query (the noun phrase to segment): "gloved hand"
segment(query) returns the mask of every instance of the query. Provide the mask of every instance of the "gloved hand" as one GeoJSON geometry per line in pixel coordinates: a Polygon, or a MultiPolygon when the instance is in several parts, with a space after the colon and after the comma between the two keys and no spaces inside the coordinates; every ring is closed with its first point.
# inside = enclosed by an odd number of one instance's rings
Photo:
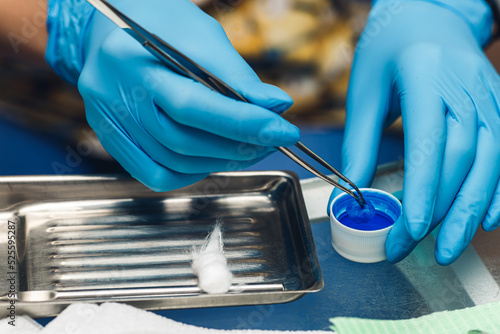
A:
{"type": "Polygon", "coordinates": [[[369,187],[374,176],[383,129],[401,115],[405,139],[405,157],[403,195],[403,220],[394,226],[388,237],[386,251],[389,263],[400,261],[410,253],[417,243],[442,221],[436,244],[435,255],[437,262],[442,265],[450,264],[460,256],[470,242],[480,223],[487,232],[495,229],[500,223],[500,121],[500,78],[482,50],[489,38],[492,26],[492,15],[486,3],[479,0],[446,0],[424,1],[400,0],[392,1],[380,0],[375,3],[356,51],[348,94],[346,128],[342,154],[344,174],[360,187],[369,187]]]}
{"type": "Polygon", "coordinates": [[[78,88],[84,100],[87,118],[105,149],[133,176],[154,190],[165,191],[185,186],[206,177],[210,172],[242,169],[275,152],[275,146],[291,146],[299,140],[299,130],[278,115],[291,107],[292,100],[286,93],[275,87],[262,83],[256,74],[232,47],[220,25],[188,0],[148,0],[140,2],[133,0],[109,1],[118,9],[148,30],[166,41],[230,85],[252,103],[239,102],[223,96],[192,80],[170,71],[136,41],[84,1],[49,0],[49,16],[48,20],[49,42],[46,54],[47,61],[61,76],[72,82],[78,81],[78,88]]]}

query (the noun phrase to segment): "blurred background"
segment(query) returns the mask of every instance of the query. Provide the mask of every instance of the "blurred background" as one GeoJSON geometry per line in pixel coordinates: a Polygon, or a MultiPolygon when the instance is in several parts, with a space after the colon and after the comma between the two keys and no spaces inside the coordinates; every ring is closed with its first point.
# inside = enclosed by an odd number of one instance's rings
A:
{"type": "MultiPolygon", "coordinates": [[[[357,39],[362,31],[370,8],[370,1],[338,0],[192,0],[221,23],[233,45],[257,72],[263,81],[279,86],[292,96],[296,104],[283,116],[302,129],[303,141],[325,156],[333,166],[339,167],[342,132],[345,116],[345,103],[351,63],[357,39]]],[[[123,172],[102,148],[86,123],[83,103],[76,88],[62,81],[49,69],[37,68],[16,59],[0,59],[0,175],[99,173],[123,172]]],[[[381,151],[381,162],[400,159],[403,155],[401,123],[396,122],[386,133],[381,151]]],[[[276,165],[277,161],[267,159],[253,169],[293,169],[293,164],[276,165]]],[[[500,48],[493,44],[488,51],[493,60],[500,59],[500,48]]]]}

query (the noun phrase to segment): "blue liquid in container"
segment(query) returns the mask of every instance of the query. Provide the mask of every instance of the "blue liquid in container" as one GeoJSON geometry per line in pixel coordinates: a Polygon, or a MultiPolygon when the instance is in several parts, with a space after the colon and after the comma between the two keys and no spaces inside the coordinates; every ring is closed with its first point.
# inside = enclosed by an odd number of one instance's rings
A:
{"type": "Polygon", "coordinates": [[[376,210],[374,216],[370,219],[364,222],[355,222],[347,212],[343,213],[337,218],[339,222],[348,227],[358,230],[362,230],[367,231],[383,229],[392,225],[393,225],[394,221],[387,215],[376,210]]]}
{"type": "Polygon", "coordinates": [[[384,229],[393,225],[396,220],[401,216],[401,207],[396,199],[388,194],[381,193],[371,189],[361,189],[367,204],[361,207],[355,199],[346,194],[339,197],[332,205],[331,212],[342,225],[356,230],[367,231],[372,231],[384,229]]]}

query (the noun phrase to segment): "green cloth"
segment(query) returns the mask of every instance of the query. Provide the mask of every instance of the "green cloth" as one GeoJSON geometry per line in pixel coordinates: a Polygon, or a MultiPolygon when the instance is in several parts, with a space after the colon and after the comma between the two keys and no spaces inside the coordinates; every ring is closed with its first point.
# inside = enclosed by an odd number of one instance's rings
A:
{"type": "Polygon", "coordinates": [[[423,316],[418,318],[402,320],[378,320],[354,318],[342,317],[331,318],[330,320],[333,324],[330,328],[339,334],[412,334],[416,333],[429,334],[449,334],[485,333],[490,334],[500,333],[500,302],[496,302],[487,304],[459,310],[438,312],[423,316]]]}

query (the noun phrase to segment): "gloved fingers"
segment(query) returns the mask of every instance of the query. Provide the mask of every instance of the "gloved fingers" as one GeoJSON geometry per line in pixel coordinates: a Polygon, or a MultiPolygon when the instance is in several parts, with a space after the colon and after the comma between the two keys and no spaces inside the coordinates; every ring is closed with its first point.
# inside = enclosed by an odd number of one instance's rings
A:
{"type": "Polygon", "coordinates": [[[292,146],[299,140],[300,134],[299,129],[277,114],[259,106],[234,100],[213,91],[198,83],[194,82],[190,79],[181,77],[171,72],[164,71],[162,77],[163,84],[158,86],[153,92],[154,102],[176,122],[191,127],[212,133],[235,141],[264,146],[292,146]]]}
{"type": "Polygon", "coordinates": [[[408,232],[405,223],[403,219],[399,219],[393,226],[389,232],[386,242],[386,255],[388,263],[396,263],[402,260],[411,253],[418,243],[418,241],[415,241],[412,237],[408,232]]]}
{"type": "Polygon", "coordinates": [[[293,104],[293,100],[287,93],[278,87],[270,84],[264,83],[259,79],[258,80],[244,81],[242,80],[238,81],[234,81],[234,77],[232,77],[227,83],[234,89],[247,99],[251,103],[272,111],[278,114],[281,114],[287,111],[293,104]]]}
{"type": "MultiPolygon", "coordinates": [[[[257,158],[273,150],[275,145],[293,145],[298,139],[299,133],[298,129],[274,113],[263,108],[246,103],[240,103],[225,97],[188,78],[182,77],[172,72],[145,51],[139,43],[123,43],[123,39],[129,37],[121,30],[112,33],[107,37],[100,50],[99,64],[109,69],[113,69],[119,73],[123,71],[121,64],[126,63],[129,58],[136,59],[143,67],[141,71],[131,70],[128,79],[131,84],[123,87],[102,87],[101,82],[106,79],[86,68],[80,76],[79,87],[82,96],[108,104],[108,112],[117,124],[124,123],[129,116],[141,121],[158,140],[175,151],[186,147],[191,152],[178,152],[188,155],[202,155],[204,150],[208,156],[225,159],[246,160],[257,158]],[[160,124],[155,124],[161,116],[154,106],[154,96],[163,92],[168,92],[160,99],[167,99],[174,110],[178,104],[183,106],[183,111],[173,110],[178,113],[187,112],[183,117],[188,120],[186,128],[195,129],[189,125],[189,120],[194,119],[202,129],[192,134],[196,136],[203,131],[206,135],[197,139],[191,136],[194,141],[193,145],[185,145],[171,133],[172,128],[161,129],[160,124]],[[214,124],[227,133],[239,135],[244,141],[233,140],[215,135],[209,137],[204,128],[214,124]],[[284,132],[291,131],[295,138],[290,141],[274,140],[274,134],[281,132],[272,130],[274,120],[277,127],[284,126],[284,132]],[[120,89],[119,99],[110,102],[109,88],[120,89]],[[237,120],[240,115],[239,105],[244,105],[247,113],[241,122],[237,120]],[[267,129],[259,129],[251,126],[253,120],[262,123],[257,125],[267,126],[267,129]],[[249,142],[265,142],[264,146],[240,145],[249,142]],[[215,97],[216,101],[205,104],[198,99],[203,98],[208,99],[215,97]],[[221,149],[205,150],[212,142],[221,149]],[[224,117],[218,117],[218,107],[225,113],[224,117]],[[258,110],[258,116],[254,119],[252,114],[253,110],[258,110]],[[239,127],[235,129],[231,120],[235,120],[239,127]],[[196,95],[199,90],[205,93],[200,96],[196,95]],[[228,101],[234,108],[225,105],[228,101]],[[206,118],[202,120],[198,119],[200,115],[206,118]],[[223,104],[224,108],[219,107],[223,104]]],[[[90,63],[95,59],[88,61],[89,68],[93,68],[90,63]]]]}
{"type": "Polygon", "coordinates": [[[230,44],[223,47],[232,49],[225,53],[226,58],[218,57],[210,59],[207,69],[229,86],[239,93],[251,103],[272,111],[276,113],[281,114],[288,110],[293,104],[292,98],[284,91],[274,85],[263,83],[253,70],[233,48],[230,44]]]}
{"type": "Polygon", "coordinates": [[[217,52],[217,56],[207,56],[205,49],[202,53],[202,57],[198,58],[197,62],[247,99],[250,103],[255,104],[279,114],[283,113],[293,105],[293,100],[285,91],[273,85],[263,83],[254,71],[233,47],[223,31],[221,26],[221,33],[219,36],[215,35],[211,38],[210,47],[213,53],[217,52]]]}
{"type": "Polygon", "coordinates": [[[343,145],[342,146],[342,170],[345,175],[359,187],[368,187],[371,183],[375,174],[383,129],[382,119],[384,111],[376,107],[378,106],[371,106],[371,111],[363,110],[368,113],[363,117],[357,117],[356,112],[347,115],[343,145]]]}
{"type": "Polygon", "coordinates": [[[183,187],[204,179],[209,173],[189,174],[179,173],[163,166],[154,161],[139,147],[120,129],[115,126],[115,123],[106,118],[93,118],[89,119],[89,124],[94,128],[102,128],[102,122],[93,123],[97,119],[107,122],[107,129],[106,134],[99,136],[99,140],[108,153],[109,153],[136,179],[151,189],[157,191],[167,191],[183,187]]]}
{"type": "Polygon", "coordinates": [[[232,46],[222,30],[221,36],[213,36],[211,50],[217,50],[218,57],[207,57],[206,52],[197,60],[199,64],[212,73],[232,88],[239,93],[251,103],[255,104],[279,114],[283,113],[293,105],[293,100],[285,91],[273,85],[263,83],[254,71],[232,46]]]}
{"type": "Polygon", "coordinates": [[[280,114],[288,110],[293,104],[292,98],[283,90],[273,85],[263,83],[254,71],[232,46],[224,33],[219,37],[214,35],[214,40],[210,49],[218,52],[217,57],[207,56],[204,51],[203,58],[198,59],[200,64],[232,88],[239,93],[251,103],[280,114]]]}
{"type": "MultiPolygon", "coordinates": [[[[445,148],[438,188],[437,193],[437,197],[433,217],[426,235],[430,233],[442,220],[448,211],[456,196],[473,162],[476,148],[476,128],[475,113],[473,113],[473,119],[468,118],[464,119],[460,114],[455,112],[462,110],[457,106],[452,106],[452,104],[448,104],[448,111],[446,115],[446,128],[435,132],[433,138],[435,144],[445,143],[445,148]]],[[[405,226],[404,220],[400,220],[395,223],[388,236],[386,243],[386,250],[387,260],[391,263],[395,263],[402,260],[411,253],[418,243],[411,236],[405,226]]]]}
{"type": "MultiPolygon", "coordinates": [[[[497,129],[500,128],[500,98],[498,92],[500,92],[500,77],[491,63],[487,61],[486,64],[487,68],[484,76],[486,83],[485,87],[488,87],[491,91],[496,93],[491,94],[490,92],[482,92],[488,94],[480,94],[484,97],[490,97],[496,109],[486,109],[481,111],[484,117],[488,116],[488,122],[492,128],[493,127],[497,129]],[[493,110],[497,112],[490,112],[493,110]]],[[[494,193],[490,206],[482,223],[483,229],[488,232],[496,229],[500,224],[500,181],[494,193]]]]}
{"type": "MultiPolygon", "coordinates": [[[[188,39],[184,34],[178,34],[177,30],[174,34],[168,35],[165,39],[175,46],[180,44],[179,50],[183,52],[215,75],[219,77],[230,86],[245,97],[252,103],[277,113],[283,113],[294,103],[290,96],[282,90],[275,86],[263,83],[254,71],[241,57],[232,46],[224,35],[211,34],[200,44],[188,39]],[[210,39],[212,44],[208,44],[210,39]]],[[[99,59],[108,67],[117,67],[116,71],[124,71],[119,66],[133,59],[137,60],[136,68],[131,72],[131,78],[134,73],[140,74],[142,82],[134,88],[139,89],[144,86],[154,90],[166,85],[164,81],[166,72],[173,74],[173,79],[169,80],[168,86],[163,88],[175,90],[176,84],[171,82],[184,77],[173,73],[162,63],[142,47],[143,46],[119,28],[106,37],[99,50],[99,59]]]]}
{"type": "Polygon", "coordinates": [[[440,96],[431,90],[427,90],[420,85],[407,85],[401,100],[401,106],[405,139],[405,173],[403,189],[403,217],[408,231],[415,241],[419,241],[428,233],[431,224],[437,195],[445,143],[437,138],[437,134],[441,134],[445,126],[445,107],[440,96]]]}
{"type": "Polygon", "coordinates": [[[436,143],[445,142],[445,148],[438,187],[437,196],[432,222],[435,226],[442,221],[452,204],[473,163],[475,157],[477,144],[477,115],[476,111],[466,111],[466,115],[462,114],[463,106],[456,105],[451,101],[447,105],[448,111],[446,115],[446,127],[441,133],[437,132],[434,138],[436,143]]]}
{"type": "Polygon", "coordinates": [[[220,49],[213,49],[220,53],[224,49],[224,57],[208,57],[205,54],[203,59],[199,59],[201,63],[206,62],[208,58],[207,69],[234,90],[239,93],[251,103],[272,111],[278,114],[281,114],[288,110],[293,104],[292,98],[283,90],[273,85],[262,82],[255,72],[230,45],[222,45],[220,49]]]}
{"type": "Polygon", "coordinates": [[[435,254],[437,262],[443,265],[447,265],[453,262],[461,255],[472,239],[478,227],[483,220],[489,207],[500,177],[500,170],[498,167],[500,163],[500,147],[498,144],[498,135],[493,132],[487,127],[480,127],[478,134],[478,143],[476,156],[472,167],[444,221],[437,239],[435,254]]]}
{"type": "MultiPolygon", "coordinates": [[[[277,113],[284,113],[293,103],[291,97],[282,90],[277,87],[263,83],[255,72],[233,47],[222,27],[217,21],[205,13],[188,1],[175,0],[179,2],[171,7],[176,9],[168,13],[162,12],[169,27],[176,27],[176,29],[165,29],[155,32],[163,39],[207,70],[215,75],[246,98],[252,103],[273,111],[277,113]]],[[[152,13],[147,11],[141,14],[134,12],[134,17],[141,18],[146,27],[152,13]]],[[[162,7],[162,0],[158,0],[158,7],[162,7]]]]}
{"type": "Polygon", "coordinates": [[[495,230],[500,224],[500,181],[497,185],[492,201],[483,221],[482,224],[483,229],[488,232],[495,230]]]}
{"type": "MultiPolygon", "coordinates": [[[[363,55],[357,58],[354,63],[350,81],[347,99],[347,109],[345,130],[342,148],[342,173],[360,188],[369,187],[374,177],[377,165],[378,155],[385,120],[388,112],[390,83],[382,74],[380,68],[375,71],[373,80],[366,80],[366,71],[373,71],[372,67],[367,68],[367,63],[363,62],[363,55]],[[377,85],[372,84],[377,81],[377,85]]],[[[335,188],[329,199],[329,203],[343,191],[335,188]]],[[[330,214],[330,204],[326,211],[330,214]]]]}
{"type": "Polygon", "coordinates": [[[191,156],[179,154],[171,150],[163,145],[152,136],[142,127],[138,123],[133,122],[127,122],[126,127],[127,131],[134,140],[150,158],[159,164],[164,166],[171,170],[185,174],[195,174],[216,172],[237,170],[245,168],[250,166],[261,160],[268,155],[261,156],[245,161],[240,161],[197,156],[191,156]]]}
{"type": "Polygon", "coordinates": [[[276,150],[273,146],[260,146],[232,140],[201,130],[178,123],[173,120],[162,110],[148,102],[151,105],[143,107],[148,111],[141,113],[141,122],[145,129],[157,140],[168,149],[181,155],[197,157],[206,157],[238,161],[246,161],[253,160],[276,150]]]}

